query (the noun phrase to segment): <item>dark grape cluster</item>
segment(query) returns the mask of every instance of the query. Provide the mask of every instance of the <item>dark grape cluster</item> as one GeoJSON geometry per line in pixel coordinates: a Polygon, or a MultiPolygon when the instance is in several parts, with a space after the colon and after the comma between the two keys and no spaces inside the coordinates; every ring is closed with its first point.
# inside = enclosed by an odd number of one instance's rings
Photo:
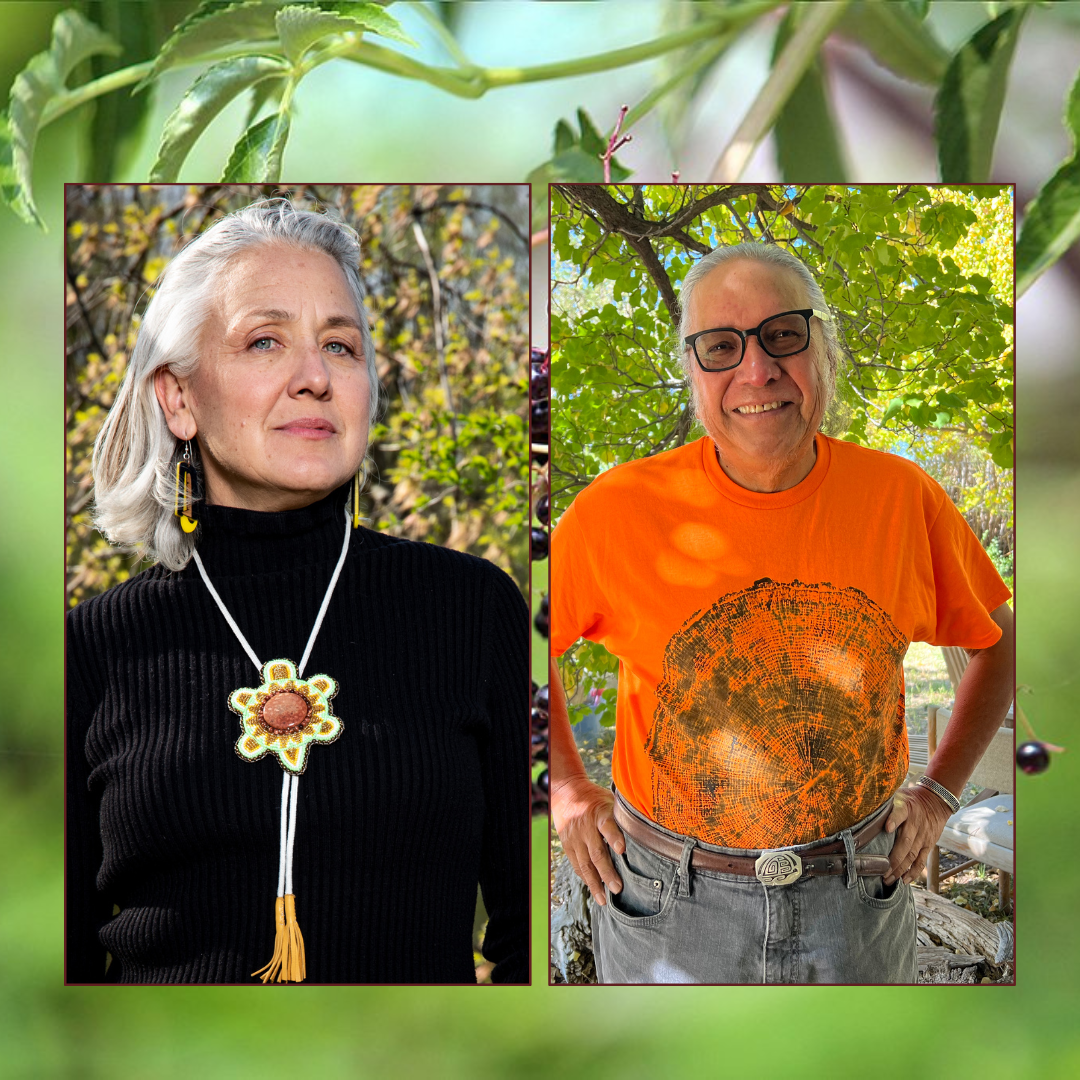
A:
{"type": "Polygon", "coordinates": [[[546,639],[549,635],[549,599],[547,594],[544,594],[541,599],[541,603],[534,619],[534,625],[538,633],[546,639]]]}
{"type": "MultiPolygon", "coordinates": [[[[533,561],[543,561],[549,557],[550,496],[549,478],[550,390],[550,354],[534,348],[530,354],[530,388],[531,498],[534,521],[530,529],[530,554],[533,561]]],[[[549,803],[549,706],[548,687],[533,684],[531,710],[531,758],[534,770],[540,765],[544,766],[532,784],[532,814],[547,814],[549,803]]],[[[534,621],[535,630],[546,640],[549,635],[549,598],[544,595],[534,621]]]]}
{"type": "Polygon", "coordinates": [[[534,561],[541,561],[547,558],[549,553],[549,544],[548,533],[546,529],[534,527],[530,531],[530,547],[531,559],[534,561]]]}
{"type": "Polygon", "coordinates": [[[546,766],[539,774],[532,784],[532,812],[534,814],[548,814],[549,787],[548,754],[549,730],[548,689],[546,685],[538,687],[533,683],[531,718],[531,752],[533,766],[541,762],[546,766]]]}
{"type": "Polygon", "coordinates": [[[550,355],[534,348],[530,355],[530,434],[532,443],[545,444],[549,441],[550,422],[550,404],[549,400],[550,378],[550,355]]]}
{"type": "Polygon", "coordinates": [[[530,353],[530,439],[532,447],[531,459],[534,467],[546,469],[548,458],[548,447],[550,431],[550,354],[533,348],[530,353]]]}

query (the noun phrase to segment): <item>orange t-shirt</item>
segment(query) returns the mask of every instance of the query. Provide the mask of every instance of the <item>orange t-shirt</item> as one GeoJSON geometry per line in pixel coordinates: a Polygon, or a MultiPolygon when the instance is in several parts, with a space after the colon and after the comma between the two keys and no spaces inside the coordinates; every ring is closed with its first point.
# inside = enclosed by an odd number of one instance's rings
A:
{"type": "Polygon", "coordinates": [[[756,493],[738,486],[721,470],[710,438],[606,471],[578,495],[551,536],[551,649],[556,657],[581,637],[601,643],[620,660],[612,773],[616,787],[640,812],[673,831],[723,846],[760,849],[810,842],[852,825],[886,800],[904,780],[908,766],[902,661],[910,641],[985,649],[1002,633],[989,614],[1011,595],[967,524],[939,485],[906,459],[817,435],[815,465],[802,483],[778,493],[756,493]]]}

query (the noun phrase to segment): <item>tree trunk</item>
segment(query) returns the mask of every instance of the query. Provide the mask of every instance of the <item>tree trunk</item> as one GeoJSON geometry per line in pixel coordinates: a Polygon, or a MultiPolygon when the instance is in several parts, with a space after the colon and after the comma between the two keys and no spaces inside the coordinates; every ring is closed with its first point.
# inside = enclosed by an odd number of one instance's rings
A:
{"type": "Polygon", "coordinates": [[[593,953],[588,891],[581,879],[575,874],[568,859],[564,857],[557,862],[553,880],[551,923],[551,964],[556,979],[571,984],[597,983],[593,953]]]}

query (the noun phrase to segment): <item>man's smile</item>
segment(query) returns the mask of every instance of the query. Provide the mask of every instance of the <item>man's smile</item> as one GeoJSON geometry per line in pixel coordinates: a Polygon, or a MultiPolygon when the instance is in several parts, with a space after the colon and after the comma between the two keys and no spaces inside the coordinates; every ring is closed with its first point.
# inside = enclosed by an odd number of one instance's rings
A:
{"type": "Polygon", "coordinates": [[[769,403],[743,405],[736,407],[735,412],[741,415],[748,415],[757,414],[774,411],[792,403],[785,401],[774,401],[769,403]]]}

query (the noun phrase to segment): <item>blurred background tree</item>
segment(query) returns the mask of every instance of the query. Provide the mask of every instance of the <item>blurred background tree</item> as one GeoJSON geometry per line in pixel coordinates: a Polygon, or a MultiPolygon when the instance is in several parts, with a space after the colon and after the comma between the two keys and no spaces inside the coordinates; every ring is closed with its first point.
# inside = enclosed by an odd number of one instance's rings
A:
{"type": "Polygon", "coordinates": [[[304,185],[288,188],[226,185],[71,187],[67,189],[66,233],[68,478],[67,499],[69,605],[109,587],[141,567],[138,551],[115,548],[92,528],[90,458],[94,441],[122,377],[155,282],[175,252],[225,214],[258,198],[288,192],[298,206],[331,210],[361,234],[362,266],[384,405],[369,448],[374,468],[367,496],[369,527],[470,552],[495,562],[527,588],[528,466],[526,384],[528,341],[528,189],[523,185],[304,185]]]}

